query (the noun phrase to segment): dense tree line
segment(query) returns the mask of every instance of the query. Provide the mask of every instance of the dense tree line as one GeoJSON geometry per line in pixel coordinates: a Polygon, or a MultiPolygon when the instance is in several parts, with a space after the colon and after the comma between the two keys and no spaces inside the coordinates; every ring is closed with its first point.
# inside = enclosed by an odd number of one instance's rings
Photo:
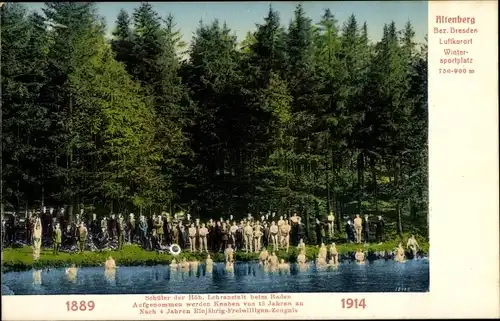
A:
{"type": "Polygon", "coordinates": [[[1,10],[2,142],[2,203],[17,209],[45,204],[68,205],[70,214],[87,205],[114,211],[184,211],[203,216],[241,215],[269,210],[285,214],[297,210],[309,222],[334,210],[340,226],[343,214],[362,213],[395,215],[400,233],[405,222],[427,222],[427,54],[425,45],[415,44],[415,33],[409,21],[400,31],[392,21],[385,25],[380,41],[373,43],[368,37],[368,26],[357,21],[353,14],[341,25],[327,8],[319,22],[313,22],[299,4],[288,27],[283,27],[278,14],[271,6],[266,18],[239,43],[230,27],[220,21],[200,22],[190,45],[183,43],[173,16],[161,16],[147,3],[140,4],[131,16],[124,11],[118,13],[112,40],[106,39],[106,28],[93,3],[62,3],[46,3],[43,14],[28,12],[22,4],[6,3],[1,10]]]}

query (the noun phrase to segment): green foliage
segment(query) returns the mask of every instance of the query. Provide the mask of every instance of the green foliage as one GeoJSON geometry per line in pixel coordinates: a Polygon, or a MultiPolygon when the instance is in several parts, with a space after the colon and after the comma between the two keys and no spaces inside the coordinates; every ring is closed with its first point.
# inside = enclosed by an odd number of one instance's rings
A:
{"type": "MultiPolygon", "coordinates": [[[[74,263],[77,267],[88,267],[103,266],[109,256],[114,258],[117,266],[135,266],[144,265],[148,266],[159,265],[166,265],[170,264],[174,256],[164,253],[160,253],[152,251],[146,251],[136,245],[125,245],[122,251],[111,251],[107,250],[96,252],[71,253],[61,252],[57,255],[54,255],[51,250],[42,250],[38,261],[33,260],[32,250],[29,246],[16,249],[4,249],[3,254],[3,264],[2,268],[5,270],[27,270],[33,268],[39,269],[53,267],[51,268],[68,267],[74,263]]],[[[365,247],[354,244],[345,244],[336,246],[340,255],[354,253],[357,249],[362,248],[367,252],[386,251],[394,251],[400,242],[394,241],[376,245],[376,244],[365,247]]],[[[174,258],[178,262],[184,258],[188,261],[198,261],[202,264],[206,259],[208,254],[196,252],[194,253],[184,251],[174,258]]],[[[289,251],[282,250],[275,252],[279,259],[283,259],[287,262],[295,263],[299,252],[296,248],[290,247],[289,251]]],[[[238,262],[255,262],[259,260],[259,253],[254,253],[236,252],[235,259],[238,262]]],[[[308,261],[314,261],[319,251],[319,247],[315,246],[306,246],[306,257],[308,261]]],[[[224,262],[225,258],[223,253],[210,253],[211,257],[214,262],[224,262]]],[[[417,236],[417,240],[424,254],[428,253],[429,245],[417,236]]],[[[271,248],[267,250],[271,253],[271,248]]]]}

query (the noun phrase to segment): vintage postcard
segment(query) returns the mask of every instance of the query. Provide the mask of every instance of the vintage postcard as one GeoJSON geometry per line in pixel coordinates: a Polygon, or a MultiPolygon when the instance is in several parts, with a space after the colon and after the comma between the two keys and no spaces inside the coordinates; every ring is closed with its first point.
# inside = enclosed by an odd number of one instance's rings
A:
{"type": "Polygon", "coordinates": [[[398,1],[286,2],[87,2],[1,3],[1,112],[2,320],[335,319],[500,317],[499,275],[498,148],[498,1],[398,1]]]}

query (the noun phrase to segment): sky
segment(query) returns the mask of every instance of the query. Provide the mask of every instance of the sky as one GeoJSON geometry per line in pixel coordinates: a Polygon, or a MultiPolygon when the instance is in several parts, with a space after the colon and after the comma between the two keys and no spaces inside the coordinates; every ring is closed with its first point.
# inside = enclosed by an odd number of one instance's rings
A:
{"type": "MultiPolygon", "coordinates": [[[[247,32],[256,30],[255,24],[261,24],[267,15],[270,3],[280,14],[281,23],[286,27],[293,16],[294,9],[300,2],[296,1],[280,2],[151,2],[156,12],[165,17],[170,13],[174,16],[177,26],[182,32],[184,41],[190,42],[200,20],[207,23],[217,19],[222,22],[226,21],[227,25],[235,32],[239,41],[243,40],[247,32]]],[[[427,1],[308,1],[302,3],[307,14],[314,22],[318,22],[326,8],[330,9],[340,23],[345,22],[350,14],[355,14],[360,25],[367,21],[369,37],[373,41],[377,41],[381,38],[384,24],[394,21],[398,29],[402,29],[407,21],[411,21],[416,33],[416,42],[423,42],[427,33],[428,9],[427,1]]],[[[119,9],[125,9],[130,15],[141,2],[98,2],[99,14],[105,18],[108,26],[108,35],[112,32],[119,9]]],[[[30,9],[39,10],[43,7],[43,3],[25,3],[30,9]]]]}

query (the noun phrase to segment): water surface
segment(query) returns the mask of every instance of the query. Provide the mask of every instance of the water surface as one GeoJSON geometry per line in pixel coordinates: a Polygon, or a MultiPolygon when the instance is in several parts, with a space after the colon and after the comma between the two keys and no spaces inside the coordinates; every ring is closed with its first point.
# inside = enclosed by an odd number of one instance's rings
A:
{"type": "Polygon", "coordinates": [[[70,281],[66,278],[65,269],[47,269],[39,271],[7,272],[2,274],[2,295],[105,294],[118,294],[221,293],[330,292],[395,292],[399,291],[418,292],[425,292],[429,290],[429,261],[425,258],[415,260],[410,260],[404,263],[398,263],[392,260],[378,260],[361,265],[351,262],[343,262],[337,269],[319,270],[312,264],[304,271],[299,271],[298,267],[292,264],[290,273],[267,272],[257,263],[236,263],[233,273],[227,273],[222,263],[215,263],[212,273],[207,273],[201,264],[196,272],[171,272],[168,266],[119,267],[114,277],[106,276],[102,267],[79,269],[76,280],[70,281]]]}

